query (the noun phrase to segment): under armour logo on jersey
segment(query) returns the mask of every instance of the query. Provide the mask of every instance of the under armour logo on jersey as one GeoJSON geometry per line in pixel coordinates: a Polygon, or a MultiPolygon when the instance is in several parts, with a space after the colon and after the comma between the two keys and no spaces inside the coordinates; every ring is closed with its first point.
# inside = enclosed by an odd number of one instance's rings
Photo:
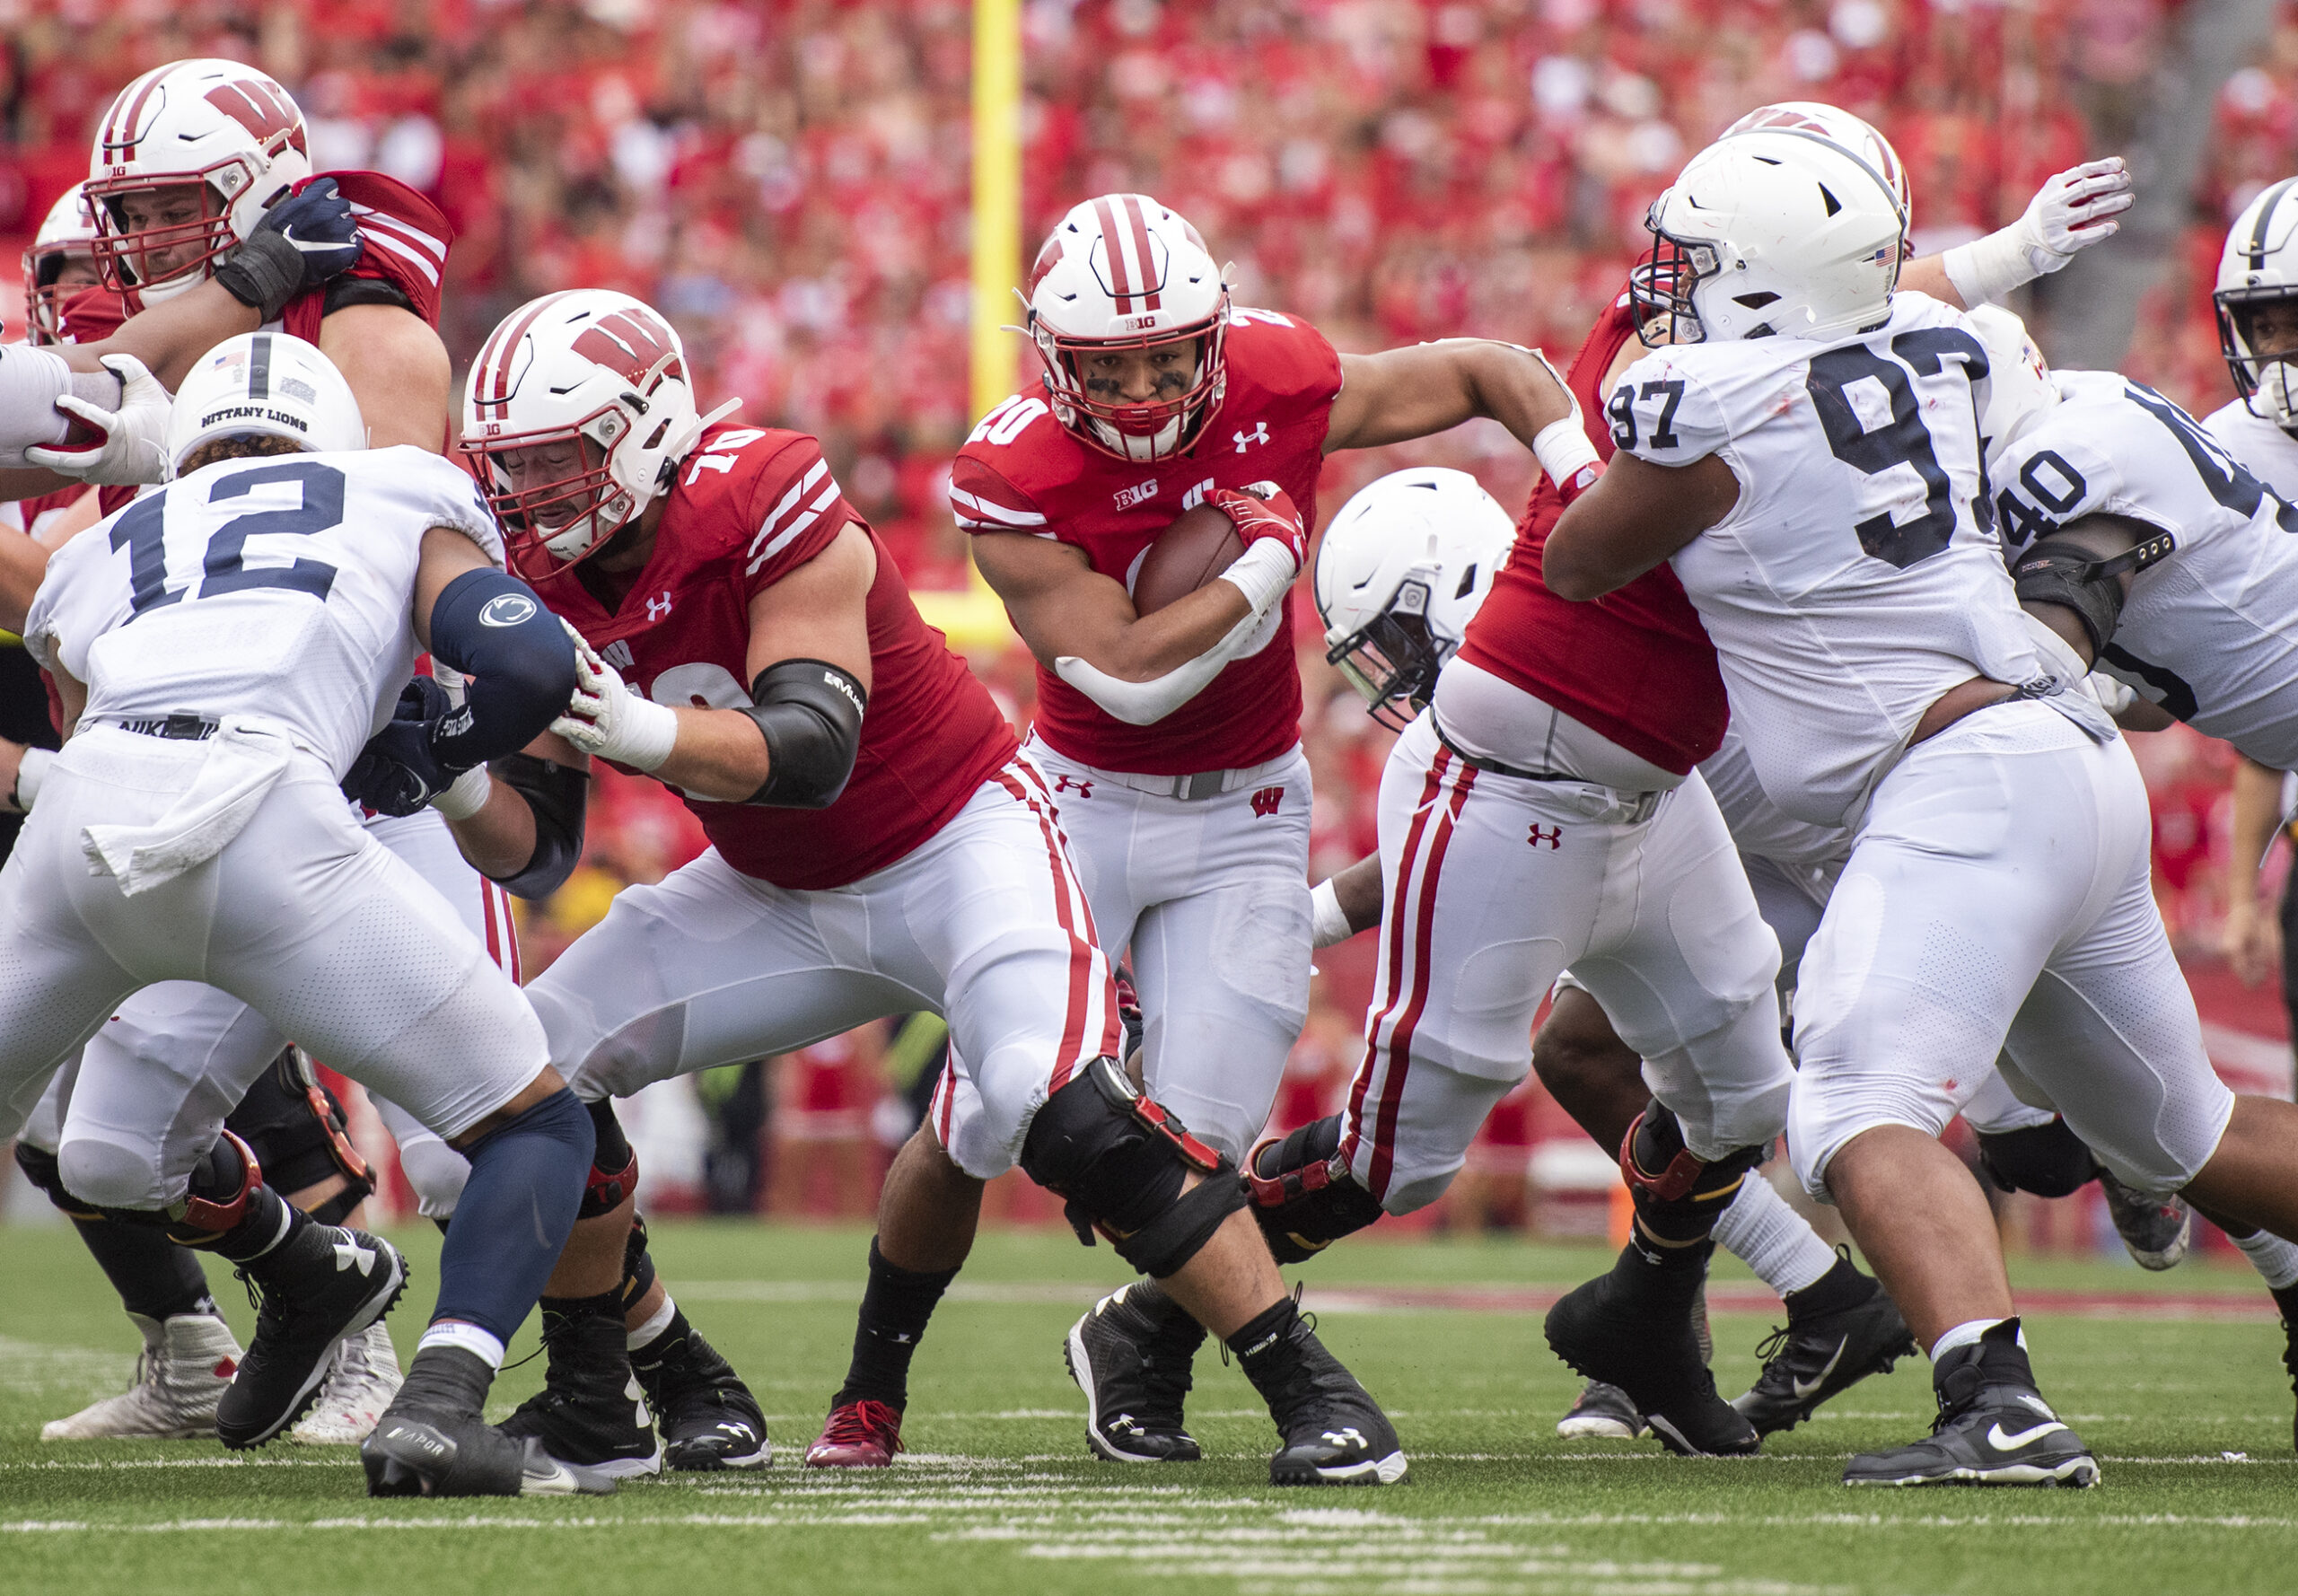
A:
{"type": "Polygon", "coordinates": [[[1281,785],[1264,788],[1252,793],[1250,804],[1256,817],[1265,817],[1277,813],[1285,790],[1281,785]]]}
{"type": "Polygon", "coordinates": [[[626,640],[616,640],[609,645],[601,653],[606,662],[619,670],[629,670],[634,662],[633,652],[626,640]]]}
{"type": "Polygon", "coordinates": [[[1232,434],[1236,453],[1244,453],[1250,445],[1256,443],[1266,443],[1271,441],[1266,420],[1256,423],[1253,432],[1248,433],[1240,429],[1232,434]]]}
{"type": "Polygon", "coordinates": [[[1161,484],[1153,478],[1115,493],[1115,508],[1120,512],[1132,508],[1156,496],[1161,484]]]}
{"type": "Polygon", "coordinates": [[[1075,779],[1066,774],[1057,777],[1054,791],[1057,794],[1074,790],[1081,799],[1090,800],[1092,783],[1091,779],[1075,779]]]}
{"type": "Polygon", "coordinates": [[[1531,827],[1529,844],[1535,847],[1544,843],[1553,851],[1559,850],[1562,832],[1560,827],[1544,829],[1537,822],[1531,827]]]}
{"type": "Polygon", "coordinates": [[[665,590],[659,598],[650,597],[645,601],[649,623],[664,619],[671,613],[673,599],[671,590],[665,590]]]}

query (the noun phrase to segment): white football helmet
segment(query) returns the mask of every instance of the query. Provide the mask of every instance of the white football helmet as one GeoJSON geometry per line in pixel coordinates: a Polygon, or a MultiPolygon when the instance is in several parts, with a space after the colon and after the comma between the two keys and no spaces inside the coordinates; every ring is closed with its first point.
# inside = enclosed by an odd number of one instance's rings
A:
{"type": "Polygon", "coordinates": [[[1989,303],[1964,313],[1986,350],[1989,370],[1989,395],[1979,419],[1982,445],[1990,468],[1997,456],[2040,421],[2061,399],[2047,364],[2022,319],[2008,311],[1989,303]]]}
{"type": "Polygon", "coordinates": [[[172,480],[187,457],[215,439],[249,435],[278,436],[294,441],[307,452],[356,451],[367,447],[367,429],[355,399],[341,373],[315,345],[285,333],[259,331],[229,338],[197,360],[178,390],[162,444],[168,477],[172,480]]]}
{"type": "Polygon", "coordinates": [[[1819,101],[1782,101],[1761,106],[1745,114],[1725,129],[1722,137],[1763,128],[1785,128],[1815,133],[1851,151],[1873,166],[1892,189],[1911,228],[1911,199],[1904,168],[1892,145],[1870,123],[1846,110],[1819,101]]]}
{"type": "Polygon", "coordinates": [[[501,519],[513,550],[543,571],[580,561],[639,515],[671,480],[707,425],[740,405],[733,399],[706,417],[697,413],[680,338],[668,320],[646,303],[612,289],[580,289],[545,295],[515,310],[494,329],[468,373],[460,444],[501,519]],[[560,475],[519,486],[505,456],[571,443],[571,467],[560,475]]]}
{"type": "Polygon", "coordinates": [[[1147,195],[1112,193],[1076,205],[1054,229],[1035,259],[1025,287],[1028,329],[1045,369],[1045,381],[1056,418],[1092,448],[1125,461],[1168,460],[1191,447],[1221,403],[1225,390],[1224,340],[1230,306],[1228,288],[1196,228],[1147,195]],[[1194,343],[1197,362],[1184,391],[1140,404],[1092,394],[1083,363],[1098,353],[1145,351],[1194,343]]]}
{"type": "Polygon", "coordinates": [[[98,229],[94,250],[107,285],[118,293],[133,289],[146,306],[195,286],[248,237],[262,214],[312,172],[303,116],[292,97],[273,79],[253,67],[229,59],[190,59],[147,71],[121,91],[98,125],[86,189],[98,229]],[[131,230],[121,203],[131,193],[196,183],[206,186],[208,215],[177,224],[131,230]],[[190,249],[188,258],[147,274],[142,264],[150,253],[190,249]]]}
{"type": "Polygon", "coordinates": [[[2298,346],[2265,354],[2255,348],[2250,313],[2268,303],[2298,301],[2298,177],[2271,184],[2247,206],[2230,229],[2223,252],[2214,295],[2223,354],[2235,387],[2253,414],[2298,434],[2298,346]]]}
{"type": "Polygon", "coordinates": [[[62,302],[84,289],[88,284],[62,285],[58,279],[72,260],[92,262],[95,228],[83,184],[75,184],[54,203],[23,256],[22,266],[26,309],[28,342],[37,346],[57,343],[60,338],[59,310],[62,302]]]}
{"type": "Polygon", "coordinates": [[[1769,127],[1731,136],[1698,153],[1650,208],[1646,224],[1656,241],[1653,259],[1632,268],[1630,281],[1643,322],[1638,333],[1652,347],[1662,325],[1673,344],[1778,336],[1817,338],[1879,324],[1888,318],[1900,264],[1905,214],[1886,179],[1858,154],[1813,131],[1769,127]]]}
{"type": "Polygon", "coordinates": [[[1425,706],[1440,670],[1459,647],[1469,624],[1514,543],[1514,522],[1469,474],[1447,468],[1414,468],[1385,475],[1352,495],[1325,529],[1313,566],[1314,598],[1326,627],[1327,658],[1364,697],[1375,720],[1399,731],[1425,706]]]}

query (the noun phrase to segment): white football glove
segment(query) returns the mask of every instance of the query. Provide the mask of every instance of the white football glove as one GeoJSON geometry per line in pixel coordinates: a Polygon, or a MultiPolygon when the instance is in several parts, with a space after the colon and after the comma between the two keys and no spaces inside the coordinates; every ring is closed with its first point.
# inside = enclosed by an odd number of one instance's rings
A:
{"type": "Polygon", "coordinates": [[[2133,179],[2121,157],[2109,157],[2082,163],[2048,179],[2017,222],[1986,237],[1946,251],[1941,263],[1968,308],[1996,301],[2025,283],[2063,268],[2076,253],[2115,235],[2121,224],[2113,218],[2135,204],[2133,179]]]}
{"type": "Polygon", "coordinates": [[[647,772],[657,770],[669,758],[677,740],[677,719],[671,708],[654,704],[631,690],[613,666],[602,659],[572,626],[561,620],[575,647],[577,684],[566,713],[552,722],[549,730],[585,753],[647,772]]]}
{"type": "Polygon", "coordinates": [[[135,486],[164,481],[167,464],[162,445],[173,402],[168,390],[138,359],[124,354],[102,356],[102,365],[120,380],[123,392],[118,410],[105,410],[69,393],[56,399],[55,407],[95,430],[100,438],[91,445],[32,446],[24,450],[25,460],[35,465],[95,486],[135,486]]]}

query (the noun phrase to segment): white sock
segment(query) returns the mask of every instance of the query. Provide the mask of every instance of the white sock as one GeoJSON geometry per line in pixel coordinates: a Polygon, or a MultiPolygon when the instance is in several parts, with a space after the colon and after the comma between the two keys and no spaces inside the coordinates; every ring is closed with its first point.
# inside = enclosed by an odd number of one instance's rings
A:
{"type": "Polygon", "coordinates": [[[467,1321],[446,1320],[429,1324],[417,1343],[417,1354],[434,1346],[454,1346],[478,1355],[492,1369],[499,1372],[505,1354],[504,1344],[489,1331],[467,1321]]]}
{"type": "Polygon", "coordinates": [[[627,1350],[636,1351],[651,1342],[665,1329],[677,1311],[674,1300],[665,1292],[662,1305],[636,1329],[627,1334],[627,1350]]]}
{"type": "Polygon", "coordinates": [[[1762,1280],[1783,1297],[1815,1284],[1837,1263],[1837,1255],[1758,1170],[1745,1176],[1739,1192],[1716,1222],[1712,1233],[1717,1244],[1748,1264],[1762,1280]]]}
{"type": "Polygon", "coordinates": [[[2235,1246],[2245,1253],[2270,1288],[2279,1291],[2298,1282],[2298,1245],[2262,1229],[2245,1238],[2232,1238],[2235,1246]]]}
{"type": "MultiPolygon", "coordinates": [[[[2006,1320],[2003,1319],[1984,1319],[1962,1322],[1952,1328],[1939,1337],[1930,1350],[1929,1356],[1934,1364],[1960,1347],[1976,1345],[1986,1332],[2006,1320]]],[[[2023,1350],[2026,1345],[2022,1327],[2017,1335],[2017,1345],[2023,1350]]]]}

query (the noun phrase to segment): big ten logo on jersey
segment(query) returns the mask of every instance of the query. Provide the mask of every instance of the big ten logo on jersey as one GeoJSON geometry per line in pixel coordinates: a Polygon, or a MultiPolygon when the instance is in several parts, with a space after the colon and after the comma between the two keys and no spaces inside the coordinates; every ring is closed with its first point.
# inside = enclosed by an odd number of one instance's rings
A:
{"type": "Polygon", "coordinates": [[[707,452],[696,456],[684,479],[684,486],[693,487],[706,469],[729,474],[737,463],[739,451],[767,435],[766,431],[756,429],[735,429],[718,435],[710,442],[707,452]]]}
{"type": "Polygon", "coordinates": [[[1281,785],[1259,789],[1252,794],[1250,804],[1256,818],[1265,818],[1278,813],[1285,790],[1281,785]]]}
{"type": "Polygon", "coordinates": [[[986,443],[1003,447],[1012,444],[1033,421],[1050,413],[1045,401],[1033,397],[1013,396],[1002,402],[985,415],[966,438],[969,444],[986,443]]]}

